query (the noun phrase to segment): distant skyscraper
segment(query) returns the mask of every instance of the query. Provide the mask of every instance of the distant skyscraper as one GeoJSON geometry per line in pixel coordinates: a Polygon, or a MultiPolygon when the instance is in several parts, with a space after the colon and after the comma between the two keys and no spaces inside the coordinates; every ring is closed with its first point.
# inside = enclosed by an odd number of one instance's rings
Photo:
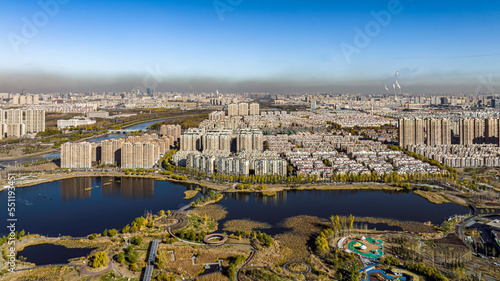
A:
{"type": "Polygon", "coordinates": [[[316,101],[312,101],[310,104],[310,108],[313,110],[317,109],[316,108],[316,101]]]}
{"type": "Polygon", "coordinates": [[[500,109],[500,99],[492,99],[491,103],[492,107],[492,108],[499,109],[500,109]]]}

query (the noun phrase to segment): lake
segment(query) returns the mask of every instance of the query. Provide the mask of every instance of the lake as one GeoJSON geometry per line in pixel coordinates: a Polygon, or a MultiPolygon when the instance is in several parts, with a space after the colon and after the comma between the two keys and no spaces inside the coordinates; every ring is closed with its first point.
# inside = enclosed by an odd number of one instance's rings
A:
{"type": "MultiPolygon", "coordinates": [[[[17,226],[19,230],[23,229],[27,232],[53,236],[63,235],[82,236],[112,228],[120,229],[135,218],[143,215],[148,211],[155,213],[161,210],[176,209],[203,195],[199,194],[192,200],[184,200],[184,192],[187,187],[191,189],[195,186],[141,178],[104,178],[73,178],[16,189],[16,205],[17,226]]],[[[228,215],[221,223],[234,219],[249,219],[268,223],[276,230],[280,228],[280,223],[286,218],[299,215],[308,215],[328,218],[332,215],[347,215],[380,217],[424,222],[429,221],[438,224],[446,217],[456,214],[464,214],[470,212],[470,208],[454,204],[433,204],[413,193],[399,193],[386,191],[350,190],[327,190],[323,191],[305,190],[299,191],[278,192],[276,196],[269,197],[248,193],[229,193],[218,203],[228,210],[228,215]]],[[[0,192],[0,201],[7,203],[7,192],[0,192]]],[[[7,212],[2,212],[0,218],[6,220],[7,212]]],[[[277,232],[270,229],[270,233],[277,232]]]]}
{"type": "Polygon", "coordinates": [[[18,252],[17,255],[18,259],[21,256],[25,257],[27,262],[35,263],[36,265],[65,264],[69,262],[67,260],[80,257],[85,257],[89,255],[93,249],[91,248],[67,248],[63,246],[59,245],[47,244],[41,244],[24,248],[23,251],[18,252]]]}

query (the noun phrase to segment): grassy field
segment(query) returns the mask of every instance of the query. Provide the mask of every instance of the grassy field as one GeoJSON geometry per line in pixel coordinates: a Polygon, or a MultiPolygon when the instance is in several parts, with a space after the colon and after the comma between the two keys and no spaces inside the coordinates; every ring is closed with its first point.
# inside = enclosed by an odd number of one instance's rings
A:
{"type": "Polygon", "coordinates": [[[419,190],[415,190],[413,193],[422,197],[426,199],[430,202],[436,204],[438,204],[449,203],[450,201],[439,194],[440,193],[427,191],[419,190]]]}
{"type": "Polygon", "coordinates": [[[223,231],[234,232],[239,231],[237,230],[243,231],[250,232],[257,229],[263,229],[272,227],[269,224],[265,223],[248,220],[242,219],[239,220],[235,220],[227,221],[225,224],[224,222],[223,231]]]}
{"type": "Polygon", "coordinates": [[[228,212],[222,207],[219,205],[214,204],[210,205],[206,205],[201,207],[197,207],[192,210],[191,213],[196,216],[201,217],[205,217],[205,213],[211,221],[212,220],[216,221],[221,220],[226,217],[226,216],[228,212]]]}
{"type": "Polygon", "coordinates": [[[198,193],[198,190],[186,190],[184,193],[185,196],[184,199],[187,200],[194,198],[198,193]]]}

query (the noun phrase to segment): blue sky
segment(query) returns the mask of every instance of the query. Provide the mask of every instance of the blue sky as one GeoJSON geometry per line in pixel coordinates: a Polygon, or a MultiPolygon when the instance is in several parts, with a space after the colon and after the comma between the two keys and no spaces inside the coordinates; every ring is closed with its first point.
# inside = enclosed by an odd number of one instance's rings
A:
{"type": "Polygon", "coordinates": [[[216,88],[228,90],[277,91],[384,92],[384,84],[391,85],[395,71],[400,73],[399,81],[405,90],[415,92],[472,92],[478,85],[478,77],[494,76],[493,82],[499,81],[500,49],[500,4],[495,1],[411,1],[407,0],[367,1],[315,1],[186,0],[140,1],[51,0],[23,1],[3,1],[0,11],[0,72],[5,80],[0,82],[0,91],[14,91],[19,88],[27,88],[34,92],[53,90],[83,91],[92,90],[128,90],[134,84],[140,86],[149,69],[161,69],[161,78],[155,86],[160,90],[189,90],[194,84],[197,91],[212,91],[216,88]],[[355,45],[356,28],[363,30],[374,26],[367,44],[355,45]],[[391,18],[383,27],[374,17],[372,12],[389,14],[391,18]],[[49,14],[40,3],[57,3],[57,11],[49,14]],[[356,52],[347,56],[340,46],[352,46],[356,52]],[[35,32],[24,32],[30,24],[36,27],[35,32]]]}

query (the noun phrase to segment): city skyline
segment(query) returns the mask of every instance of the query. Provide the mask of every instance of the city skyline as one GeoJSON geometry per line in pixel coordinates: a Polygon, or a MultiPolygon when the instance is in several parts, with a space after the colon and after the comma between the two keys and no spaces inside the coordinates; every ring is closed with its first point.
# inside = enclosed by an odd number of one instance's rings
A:
{"type": "Polygon", "coordinates": [[[196,1],[192,2],[129,1],[125,3],[111,2],[53,0],[19,4],[14,2],[5,4],[8,11],[0,21],[2,64],[0,68],[2,92],[14,92],[23,89],[35,93],[41,92],[130,91],[137,89],[153,88],[161,91],[228,92],[272,92],[390,93],[397,84],[401,85],[403,92],[418,93],[495,93],[500,86],[497,67],[500,57],[496,47],[500,40],[490,32],[500,25],[497,4],[479,0],[473,3],[396,1],[363,1],[344,3],[261,1],[196,1]],[[394,83],[398,71],[398,82],[394,83]]]}

